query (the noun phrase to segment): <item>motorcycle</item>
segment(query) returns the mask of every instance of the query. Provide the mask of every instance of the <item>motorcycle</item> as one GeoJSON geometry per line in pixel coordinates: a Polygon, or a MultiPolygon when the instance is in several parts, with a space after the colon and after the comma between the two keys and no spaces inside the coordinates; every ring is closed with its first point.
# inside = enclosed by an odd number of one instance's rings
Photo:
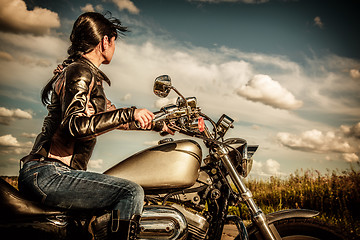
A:
{"type": "MultiPolygon", "coordinates": [[[[251,171],[254,153],[258,150],[258,145],[249,145],[244,138],[224,138],[229,129],[234,127],[232,119],[225,114],[216,122],[202,112],[195,97],[184,97],[172,84],[169,75],[162,75],[155,79],[154,92],[158,97],[166,98],[172,89],[179,95],[176,103],[165,106],[155,113],[153,125],[166,123],[169,128],[182,134],[202,140],[209,153],[203,159],[201,146],[193,139],[174,140],[170,138],[161,139],[158,145],[151,147],[125,159],[108,170],[103,174],[129,179],[141,185],[146,193],[144,208],[137,231],[137,239],[142,240],[206,240],[221,240],[225,224],[232,223],[239,233],[233,240],[262,239],[270,240],[287,239],[344,239],[334,229],[313,218],[320,212],[303,209],[289,209],[265,215],[255,202],[252,194],[243,181],[251,171]],[[228,215],[228,208],[233,203],[245,203],[251,217],[251,224],[245,226],[244,221],[238,216],[228,215]]],[[[103,210],[96,210],[87,212],[50,208],[29,200],[8,183],[1,179],[0,184],[0,226],[1,236],[6,236],[10,239],[22,239],[30,236],[35,239],[90,239],[88,228],[93,216],[99,216],[103,210]]]]}

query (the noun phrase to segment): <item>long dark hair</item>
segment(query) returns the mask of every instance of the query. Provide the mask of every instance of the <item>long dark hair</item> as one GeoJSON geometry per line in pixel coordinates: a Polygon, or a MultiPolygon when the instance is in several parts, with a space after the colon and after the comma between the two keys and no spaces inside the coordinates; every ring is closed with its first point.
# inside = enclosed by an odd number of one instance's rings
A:
{"type": "MultiPolygon", "coordinates": [[[[112,17],[110,13],[106,13],[111,17],[106,17],[100,13],[92,12],[88,12],[79,16],[75,22],[73,26],[72,32],[70,36],[71,45],[68,49],[68,58],[63,61],[62,65],[65,67],[81,57],[83,55],[92,51],[102,40],[105,35],[110,39],[113,37],[117,38],[119,34],[124,35],[124,33],[128,31],[128,28],[123,26],[122,25],[119,19],[112,17]]],[[[55,73],[54,75],[42,90],[41,95],[42,104],[46,105],[50,103],[49,95],[53,88],[53,84],[56,80],[59,74],[60,73],[55,73]]]]}

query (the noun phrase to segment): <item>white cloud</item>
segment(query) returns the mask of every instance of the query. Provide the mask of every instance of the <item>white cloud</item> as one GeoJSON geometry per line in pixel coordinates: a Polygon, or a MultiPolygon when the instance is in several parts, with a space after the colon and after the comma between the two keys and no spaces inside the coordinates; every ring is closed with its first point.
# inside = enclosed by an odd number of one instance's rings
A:
{"type": "Polygon", "coordinates": [[[359,161],[359,157],[354,153],[345,153],[344,152],[343,157],[346,162],[351,162],[349,163],[354,162],[355,162],[359,161]]]}
{"type": "Polygon", "coordinates": [[[31,113],[27,112],[20,109],[9,109],[2,107],[0,107],[0,124],[8,125],[13,121],[16,119],[32,119],[32,117],[31,113]]]}
{"type": "Polygon", "coordinates": [[[65,40],[61,39],[54,35],[37,36],[25,34],[20,34],[8,33],[0,32],[0,42],[9,49],[10,49],[13,56],[17,55],[22,57],[25,56],[30,59],[35,57],[36,59],[47,58],[51,58],[53,61],[62,56],[66,56],[66,51],[68,47],[69,43],[65,40]],[[15,38],[18,41],[14,41],[15,38]]]}
{"type": "Polygon", "coordinates": [[[14,138],[11,134],[7,134],[9,135],[0,136],[0,146],[11,147],[19,147],[20,145],[20,144],[15,137],[14,138]]]}
{"type": "Polygon", "coordinates": [[[320,17],[318,16],[317,15],[314,19],[314,25],[320,27],[318,28],[323,28],[324,26],[324,25],[320,17]]]}
{"type": "Polygon", "coordinates": [[[139,14],[140,11],[135,5],[132,1],[128,0],[112,0],[117,6],[119,9],[120,10],[128,10],[130,13],[135,14],[139,14]]]}
{"type": "Polygon", "coordinates": [[[17,155],[30,153],[29,152],[32,146],[32,142],[18,142],[18,140],[10,134],[5,135],[1,136],[0,137],[0,153],[3,154],[15,154],[17,155]]]}
{"type": "Polygon", "coordinates": [[[350,153],[355,150],[350,144],[350,143],[340,136],[336,136],[334,132],[330,131],[325,133],[315,129],[307,131],[302,133],[298,136],[294,134],[283,132],[278,133],[277,136],[278,141],[283,145],[289,148],[296,150],[323,153],[335,152],[340,153],[350,153]]]}
{"type": "Polygon", "coordinates": [[[83,7],[81,7],[81,11],[84,12],[95,12],[95,10],[92,4],[88,3],[83,7]]]}
{"type": "Polygon", "coordinates": [[[357,69],[351,69],[350,72],[350,76],[355,79],[356,79],[360,78],[360,71],[357,69]]]}
{"type": "Polygon", "coordinates": [[[36,138],[37,136],[37,134],[33,133],[25,133],[25,132],[20,135],[26,138],[36,138]]]}
{"type": "Polygon", "coordinates": [[[242,86],[236,90],[237,94],[244,97],[249,100],[257,102],[261,102],[265,104],[276,108],[283,109],[291,110],[296,109],[301,107],[303,103],[295,98],[293,94],[288,91],[288,90],[281,86],[279,82],[273,80],[267,75],[255,75],[246,85],[242,86]]]}
{"type": "Polygon", "coordinates": [[[103,10],[104,10],[102,5],[96,5],[95,8],[92,4],[88,3],[83,7],[80,7],[81,11],[84,12],[95,12],[95,11],[99,12],[103,12],[103,10]]]}
{"type": "Polygon", "coordinates": [[[271,173],[269,174],[275,175],[279,173],[280,169],[280,162],[279,164],[276,160],[270,159],[269,159],[265,162],[264,167],[266,170],[266,172],[271,173]]]}
{"type": "Polygon", "coordinates": [[[32,10],[28,10],[26,4],[23,0],[2,0],[0,3],[0,30],[18,33],[30,33],[40,35],[49,33],[51,28],[57,28],[60,26],[60,22],[58,14],[47,9],[36,7],[32,10]]]}
{"type": "Polygon", "coordinates": [[[23,147],[9,147],[5,149],[3,149],[0,145],[0,153],[6,155],[18,155],[20,160],[24,155],[30,154],[29,153],[31,149],[31,146],[23,147]]]}
{"type": "Polygon", "coordinates": [[[125,94],[121,99],[121,100],[126,101],[130,100],[132,97],[133,96],[129,93],[125,94]]]}
{"type": "Polygon", "coordinates": [[[342,125],[340,128],[343,133],[348,136],[351,137],[359,138],[360,140],[360,122],[356,123],[355,125],[351,126],[346,125],[342,125]]]}
{"type": "Polygon", "coordinates": [[[178,98],[160,98],[156,100],[155,102],[155,106],[157,109],[161,109],[160,108],[169,104],[175,104],[177,99],[178,98]]]}
{"type": "Polygon", "coordinates": [[[280,171],[280,163],[277,161],[272,159],[268,159],[264,162],[256,161],[253,162],[253,169],[251,173],[254,175],[257,175],[265,177],[273,176],[277,176],[286,175],[280,171]]]}
{"type": "Polygon", "coordinates": [[[7,61],[12,61],[14,59],[12,55],[6,52],[2,51],[0,51],[0,59],[3,59],[7,61]]]}
{"type": "Polygon", "coordinates": [[[99,4],[100,5],[96,5],[95,8],[96,11],[102,13],[100,12],[104,12],[104,10],[103,6],[99,4]]]}
{"type": "Polygon", "coordinates": [[[241,59],[250,63],[257,66],[265,66],[263,65],[272,66],[278,68],[278,70],[282,70],[287,71],[295,75],[299,75],[301,72],[301,67],[296,63],[292,61],[285,56],[277,55],[268,55],[260,53],[250,52],[245,52],[241,51],[238,49],[234,49],[223,46],[222,45],[219,49],[221,54],[229,57],[233,57],[235,56],[239,59],[241,59]]]}
{"type": "Polygon", "coordinates": [[[99,169],[103,167],[103,161],[104,163],[103,159],[97,159],[95,160],[91,159],[88,164],[88,167],[91,169],[99,169]]]}
{"type": "Polygon", "coordinates": [[[12,110],[4,108],[5,107],[0,107],[0,117],[18,118],[21,119],[30,119],[32,118],[31,114],[20,109],[12,109],[12,110]]]}
{"type": "Polygon", "coordinates": [[[28,56],[26,56],[25,55],[18,58],[18,59],[20,63],[31,66],[48,67],[49,67],[53,64],[48,59],[32,57],[28,56]]]}
{"type": "Polygon", "coordinates": [[[164,74],[170,75],[178,89],[186,89],[191,94],[202,92],[209,94],[228,94],[233,92],[234,86],[238,86],[252,75],[252,70],[250,64],[242,60],[236,61],[220,61],[222,55],[214,53],[202,48],[186,48],[179,46],[174,46],[168,43],[161,46],[154,45],[150,40],[141,45],[129,44],[121,41],[119,47],[122,53],[114,56],[112,65],[105,66],[108,70],[106,71],[111,79],[121,79],[128,84],[117,85],[114,81],[113,87],[130,92],[146,90],[146,94],[149,93],[148,89],[152,89],[152,81],[158,76],[164,74]],[[118,70],[120,65],[121,71],[118,70]]]}
{"type": "MultiPolygon", "coordinates": [[[[1,74],[0,83],[2,86],[0,93],[3,96],[9,95],[10,99],[21,93],[18,97],[22,99],[28,98],[32,94],[31,98],[34,99],[33,91],[40,92],[46,81],[52,77],[52,71],[60,61],[66,57],[66,50],[68,46],[68,42],[54,35],[37,36],[26,34],[19,34],[0,32],[0,41],[3,47],[12,56],[13,60],[8,62],[5,58],[0,58],[0,70],[1,74]],[[4,86],[9,86],[5,92],[4,86]]],[[[36,102],[39,99],[37,93],[36,102]]]]}
{"type": "MultiPolygon", "coordinates": [[[[291,149],[296,150],[307,152],[321,153],[326,154],[337,153],[341,153],[343,159],[347,162],[353,162],[359,160],[358,155],[357,155],[360,150],[359,140],[360,132],[360,122],[353,126],[342,125],[339,130],[323,132],[315,129],[307,131],[305,131],[299,135],[292,134],[284,132],[277,133],[277,139],[280,144],[291,149]]],[[[328,155],[327,159],[331,159],[328,155]]]]}

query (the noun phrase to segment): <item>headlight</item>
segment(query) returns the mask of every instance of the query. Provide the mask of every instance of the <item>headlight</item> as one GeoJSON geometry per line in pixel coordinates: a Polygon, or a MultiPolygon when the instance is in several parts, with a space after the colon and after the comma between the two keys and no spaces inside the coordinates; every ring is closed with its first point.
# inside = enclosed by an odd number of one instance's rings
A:
{"type": "Polygon", "coordinates": [[[249,145],[248,147],[246,140],[239,138],[230,138],[232,139],[228,139],[223,143],[225,143],[235,149],[229,149],[229,157],[231,158],[232,162],[240,175],[245,178],[246,177],[247,177],[251,170],[252,169],[253,161],[252,157],[258,147],[258,145],[249,145]],[[237,151],[233,150],[236,149],[237,151]]]}
{"type": "Polygon", "coordinates": [[[241,174],[244,178],[247,177],[250,172],[252,168],[253,163],[253,159],[251,158],[249,159],[243,159],[242,164],[242,172],[241,174]]]}

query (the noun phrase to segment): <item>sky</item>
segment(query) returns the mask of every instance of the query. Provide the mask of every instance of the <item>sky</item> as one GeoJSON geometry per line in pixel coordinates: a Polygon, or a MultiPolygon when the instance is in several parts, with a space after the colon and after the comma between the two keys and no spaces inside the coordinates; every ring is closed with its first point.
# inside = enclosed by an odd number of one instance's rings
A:
{"type": "MultiPolygon", "coordinates": [[[[47,112],[40,100],[40,90],[52,76],[52,71],[66,57],[72,25],[80,14],[87,11],[110,12],[112,16],[119,18],[131,31],[116,42],[116,50],[111,64],[100,67],[112,81],[111,87],[105,86],[107,97],[118,107],[135,106],[157,112],[161,106],[174,102],[178,96],[173,92],[165,99],[160,99],[152,93],[152,85],[157,75],[168,74],[172,79],[173,84],[184,96],[195,96],[204,113],[216,120],[224,113],[235,120],[235,128],[228,131],[227,137],[242,137],[250,144],[259,144],[259,149],[255,155],[251,178],[286,177],[300,169],[309,169],[325,173],[359,167],[360,144],[360,45],[358,1],[281,0],[98,0],[94,1],[82,0],[0,0],[0,175],[18,175],[19,159],[30,151],[35,137],[41,130],[43,119],[47,112]]],[[[98,137],[98,142],[89,165],[89,171],[102,172],[131,155],[156,144],[162,137],[153,132],[113,131],[98,137]]],[[[178,134],[173,138],[181,139],[189,137],[178,134]]],[[[209,152],[203,147],[203,156],[209,152]]]]}

